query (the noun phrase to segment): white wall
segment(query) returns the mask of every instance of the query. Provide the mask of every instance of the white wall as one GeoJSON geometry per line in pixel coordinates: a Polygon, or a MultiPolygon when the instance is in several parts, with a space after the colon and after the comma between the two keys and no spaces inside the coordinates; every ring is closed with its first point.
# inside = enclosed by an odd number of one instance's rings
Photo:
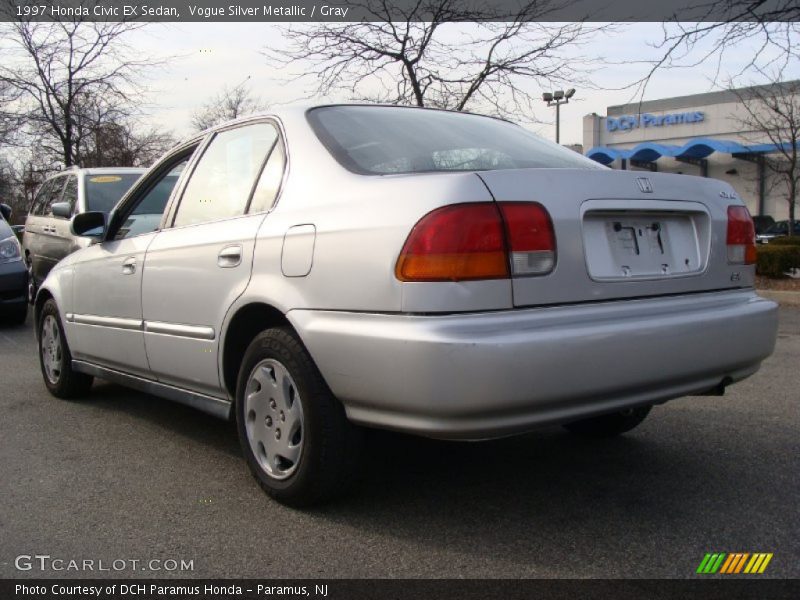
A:
{"type": "MultiPolygon", "coordinates": [[[[723,103],[654,111],[642,111],[655,115],[681,113],[704,112],[704,120],[700,122],[634,128],[627,131],[606,131],[606,117],[595,115],[586,115],[583,120],[584,153],[597,146],[604,146],[614,149],[629,149],[642,142],[648,141],[670,145],[681,146],[693,139],[705,137],[738,142],[744,145],[770,142],[763,134],[756,131],[742,131],[742,123],[746,118],[746,109],[738,102],[723,102],[723,103]]],[[[758,194],[757,167],[754,163],[734,158],[730,154],[714,152],[708,158],[708,176],[730,183],[747,205],[752,215],[758,214],[758,194]],[[735,169],[733,174],[725,173],[735,169]]],[[[778,189],[772,191],[767,184],[766,189],[765,214],[771,215],[777,220],[788,218],[788,204],[778,189]]],[[[659,172],[701,175],[700,167],[680,162],[671,158],[661,157],[657,162],[659,172]]],[[[610,166],[617,169],[621,168],[621,161],[617,160],[610,166]]],[[[621,115],[611,115],[615,118],[621,115]]],[[[628,164],[629,169],[635,170],[628,164]]]]}

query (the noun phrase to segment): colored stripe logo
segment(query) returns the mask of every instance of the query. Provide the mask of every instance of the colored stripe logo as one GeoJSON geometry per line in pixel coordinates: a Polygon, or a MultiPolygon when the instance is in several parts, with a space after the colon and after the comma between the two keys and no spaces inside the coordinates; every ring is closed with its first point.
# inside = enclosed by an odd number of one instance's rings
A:
{"type": "Polygon", "coordinates": [[[703,559],[697,569],[696,573],[701,574],[759,574],[764,573],[773,556],[773,553],[706,553],[703,559]]]}

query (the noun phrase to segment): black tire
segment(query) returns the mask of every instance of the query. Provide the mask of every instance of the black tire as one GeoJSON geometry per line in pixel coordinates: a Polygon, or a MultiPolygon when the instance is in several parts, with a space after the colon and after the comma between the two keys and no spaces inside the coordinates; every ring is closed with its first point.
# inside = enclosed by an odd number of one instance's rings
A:
{"type": "MultiPolygon", "coordinates": [[[[294,507],[304,507],[325,502],[345,492],[352,484],[357,474],[363,437],[362,430],[350,423],[341,404],[330,391],[309,354],[294,331],[287,327],[267,329],[259,334],[249,346],[244,356],[237,381],[236,416],[238,435],[250,471],[264,491],[279,502],[294,507]],[[258,446],[259,437],[254,427],[263,434],[274,432],[279,440],[280,434],[277,413],[284,420],[281,404],[290,405],[282,398],[263,400],[264,405],[246,399],[246,395],[266,397],[279,389],[275,374],[282,367],[289,376],[288,381],[296,387],[291,404],[299,399],[301,434],[298,438],[301,451],[296,463],[291,463],[281,479],[267,472],[268,457],[264,445],[258,446]],[[256,367],[270,373],[276,387],[262,394],[261,384],[256,381],[256,367]],[[270,414],[276,417],[274,427],[271,420],[270,414]],[[273,429],[266,427],[267,421],[273,429]]],[[[276,452],[275,461],[281,460],[276,452]]],[[[287,432],[285,443],[289,443],[287,432]]]]}
{"type": "Polygon", "coordinates": [[[61,399],[72,399],[85,396],[93,384],[93,377],[73,370],[71,366],[71,354],[64,334],[64,330],[56,303],[53,299],[49,299],[43,306],[38,322],[37,336],[40,367],[45,385],[51,394],[61,399]],[[43,340],[49,339],[44,331],[46,326],[52,326],[52,322],[47,317],[53,317],[59,335],[60,355],[60,367],[57,372],[53,371],[49,375],[45,363],[45,351],[53,347],[43,348],[43,340]]]}
{"type": "Polygon", "coordinates": [[[616,413],[608,414],[564,424],[564,428],[573,433],[588,437],[601,438],[613,437],[629,431],[633,429],[643,422],[650,412],[652,406],[644,406],[624,410],[616,413]]]}

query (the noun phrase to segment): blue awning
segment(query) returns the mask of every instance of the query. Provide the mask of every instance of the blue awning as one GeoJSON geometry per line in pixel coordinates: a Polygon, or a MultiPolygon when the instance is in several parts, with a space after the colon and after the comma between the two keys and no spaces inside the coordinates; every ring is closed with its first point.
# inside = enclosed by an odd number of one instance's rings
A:
{"type": "MultiPolygon", "coordinates": [[[[628,159],[646,162],[653,162],[662,157],[703,159],[715,152],[730,154],[759,154],[772,153],[791,146],[791,142],[779,145],[769,144],[744,145],[734,141],[705,138],[696,138],[681,146],[661,144],[654,142],[643,142],[630,149],[614,149],[603,146],[593,147],[587,152],[586,156],[602,164],[608,165],[617,159],[628,159]]],[[[800,148],[800,142],[796,145],[800,148]]]]}

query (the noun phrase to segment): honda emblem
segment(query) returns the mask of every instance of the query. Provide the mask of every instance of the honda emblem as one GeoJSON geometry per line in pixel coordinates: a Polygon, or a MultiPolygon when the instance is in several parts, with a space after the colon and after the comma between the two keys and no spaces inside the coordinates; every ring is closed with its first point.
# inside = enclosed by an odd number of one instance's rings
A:
{"type": "Polygon", "coordinates": [[[636,179],[639,189],[644,193],[652,193],[653,189],[652,185],[649,179],[645,177],[641,177],[636,179]]]}

